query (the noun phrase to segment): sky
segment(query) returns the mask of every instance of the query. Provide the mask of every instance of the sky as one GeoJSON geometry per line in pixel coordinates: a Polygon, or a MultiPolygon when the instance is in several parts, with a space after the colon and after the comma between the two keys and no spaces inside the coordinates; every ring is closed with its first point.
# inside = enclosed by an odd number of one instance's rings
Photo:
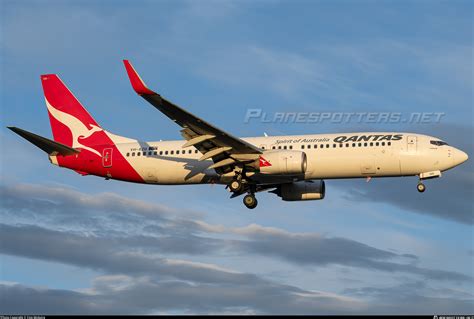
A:
{"type": "Polygon", "coordinates": [[[219,185],[165,186],[131,184],[81,175],[51,165],[45,154],[5,128],[11,124],[51,138],[39,74],[57,73],[102,127],[114,133],[142,140],[180,139],[179,128],[131,90],[121,59],[130,59],[149,87],[195,114],[237,136],[256,136],[380,130],[413,132],[436,136],[473,156],[473,3],[468,1],[208,1],[1,1],[0,143],[0,308],[4,313],[83,314],[236,314],[323,314],[474,313],[474,247],[473,222],[474,168],[471,160],[433,180],[426,181],[426,193],[416,192],[416,177],[363,180],[326,180],[326,197],[323,201],[285,202],[273,194],[258,193],[259,206],[251,212],[219,185]],[[446,115],[437,123],[266,123],[244,120],[247,110],[256,108],[269,112],[441,112],[446,115]]]}

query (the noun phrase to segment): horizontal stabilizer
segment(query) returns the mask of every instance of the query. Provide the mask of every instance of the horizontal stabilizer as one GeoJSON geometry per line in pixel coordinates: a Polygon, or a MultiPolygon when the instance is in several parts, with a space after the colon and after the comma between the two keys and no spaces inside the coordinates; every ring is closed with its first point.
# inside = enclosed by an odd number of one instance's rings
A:
{"type": "Polygon", "coordinates": [[[60,155],[65,156],[69,155],[78,154],[80,151],[65,145],[32,133],[16,127],[7,127],[12,131],[24,138],[30,142],[50,155],[60,155]]]}

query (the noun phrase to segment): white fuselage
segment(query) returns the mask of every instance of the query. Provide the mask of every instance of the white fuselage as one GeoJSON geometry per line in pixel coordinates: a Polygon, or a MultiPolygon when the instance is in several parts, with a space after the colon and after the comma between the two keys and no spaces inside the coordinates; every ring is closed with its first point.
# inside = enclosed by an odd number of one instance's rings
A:
{"type": "MultiPolygon", "coordinates": [[[[464,162],[468,158],[465,153],[449,145],[435,145],[430,142],[441,140],[430,136],[411,133],[379,132],[361,132],[353,133],[252,137],[242,139],[264,150],[263,158],[266,152],[284,150],[304,151],[307,157],[307,168],[305,174],[297,176],[279,176],[256,173],[251,177],[261,183],[288,182],[302,180],[348,178],[401,176],[418,175],[423,173],[444,171],[464,162]]],[[[214,170],[208,168],[213,164],[212,160],[198,161],[202,154],[193,147],[182,148],[185,141],[142,142],[129,140],[124,143],[117,143],[118,150],[143,178],[147,183],[158,184],[228,183],[233,174],[219,176],[214,170]]]]}

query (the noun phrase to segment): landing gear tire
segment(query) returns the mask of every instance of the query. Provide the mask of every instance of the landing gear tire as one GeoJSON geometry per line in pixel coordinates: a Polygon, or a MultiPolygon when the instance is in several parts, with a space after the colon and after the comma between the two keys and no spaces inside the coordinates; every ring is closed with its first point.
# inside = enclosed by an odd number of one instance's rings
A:
{"type": "Polygon", "coordinates": [[[250,209],[254,209],[257,206],[258,202],[256,198],[253,194],[249,194],[245,196],[244,195],[243,201],[244,205],[248,208],[250,209]]]}
{"type": "Polygon", "coordinates": [[[237,193],[239,193],[242,189],[243,186],[241,180],[237,179],[235,179],[229,184],[229,188],[232,192],[237,193]]]}
{"type": "Polygon", "coordinates": [[[421,182],[420,181],[417,185],[417,188],[418,192],[422,193],[426,190],[426,186],[421,182]]]}

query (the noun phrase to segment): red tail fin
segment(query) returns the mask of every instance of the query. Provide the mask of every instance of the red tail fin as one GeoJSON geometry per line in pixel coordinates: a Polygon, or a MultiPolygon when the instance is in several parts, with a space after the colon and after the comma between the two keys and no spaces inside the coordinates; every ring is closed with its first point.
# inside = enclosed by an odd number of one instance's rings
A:
{"type": "Polygon", "coordinates": [[[54,140],[61,143],[74,148],[81,148],[86,149],[101,156],[99,152],[89,146],[94,145],[103,144],[109,141],[102,129],[56,74],[49,74],[47,75],[42,75],[41,79],[49,115],[54,140]],[[93,133],[100,132],[96,134],[93,133]]]}

